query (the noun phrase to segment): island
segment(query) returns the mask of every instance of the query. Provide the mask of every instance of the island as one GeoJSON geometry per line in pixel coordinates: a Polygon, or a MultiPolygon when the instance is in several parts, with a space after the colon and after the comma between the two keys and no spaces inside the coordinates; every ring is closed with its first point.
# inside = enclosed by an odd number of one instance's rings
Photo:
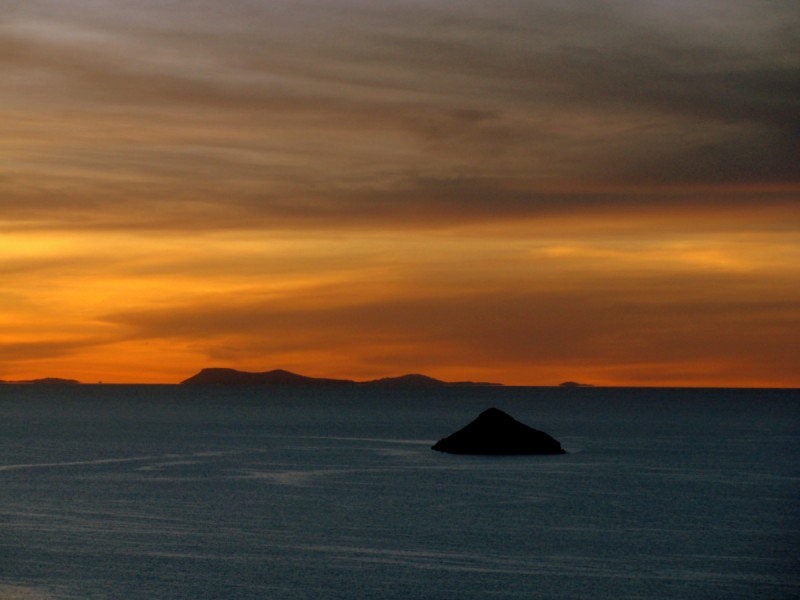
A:
{"type": "Polygon", "coordinates": [[[554,455],[566,453],[558,441],[545,432],[534,429],[518,421],[506,413],[496,408],[489,408],[463,428],[437,442],[431,449],[442,452],[454,454],[483,455],[554,455]]]}
{"type": "Polygon", "coordinates": [[[350,380],[308,377],[280,369],[264,372],[248,372],[227,368],[205,368],[195,375],[180,382],[184,384],[239,384],[262,385],[353,385],[356,383],[350,380]]]}
{"type": "Polygon", "coordinates": [[[0,380],[0,384],[23,384],[46,385],[71,385],[80,384],[78,380],[50,377],[43,378],[26,380],[14,380],[8,381],[4,380],[0,380]]]}
{"type": "Polygon", "coordinates": [[[469,381],[447,382],[419,374],[409,374],[396,377],[386,377],[378,379],[365,381],[358,381],[347,379],[340,379],[309,377],[281,369],[262,372],[249,372],[228,368],[205,368],[196,374],[182,381],[181,384],[193,385],[200,384],[220,384],[291,386],[303,385],[308,386],[364,386],[387,387],[434,387],[457,386],[499,386],[503,384],[469,381]]]}
{"type": "Polygon", "coordinates": [[[594,387],[593,384],[582,383],[573,381],[566,381],[559,384],[559,387],[594,387]]]}

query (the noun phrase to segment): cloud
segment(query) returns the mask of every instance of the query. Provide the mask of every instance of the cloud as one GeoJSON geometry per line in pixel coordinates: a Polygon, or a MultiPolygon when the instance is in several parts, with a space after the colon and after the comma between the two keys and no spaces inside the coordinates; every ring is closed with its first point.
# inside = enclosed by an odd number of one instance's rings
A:
{"type": "MultiPolygon", "coordinates": [[[[362,2],[303,3],[238,1],[224,4],[132,3],[117,0],[111,4],[35,2],[15,5],[0,33],[0,59],[8,76],[3,89],[16,123],[0,145],[14,156],[14,170],[1,184],[3,213],[13,220],[63,222],[139,228],[222,227],[338,226],[344,223],[415,226],[458,220],[535,218],[550,210],[582,210],[594,206],[659,205],[667,212],[686,203],[686,195],[661,193],[658,187],[685,184],[794,184],[798,133],[798,45],[790,33],[799,16],[789,3],[719,5],[713,1],[667,6],[619,1],[600,4],[507,1],[499,3],[402,2],[378,5],[362,2]],[[649,194],[604,193],[609,185],[651,185],[649,194]],[[552,192],[579,184],[584,192],[552,192]]],[[[714,204],[709,195],[694,193],[691,202],[714,204]]]]}
{"type": "Polygon", "coordinates": [[[7,363],[6,369],[9,363],[16,363],[24,361],[36,361],[53,359],[72,355],[82,350],[104,344],[108,342],[94,339],[71,340],[53,340],[6,343],[0,342],[0,358],[7,363]]]}
{"type": "Polygon", "coordinates": [[[279,366],[326,375],[371,376],[404,370],[463,377],[475,369],[491,369],[484,377],[530,384],[580,365],[610,374],[632,365],[678,364],[715,359],[715,370],[743,360],[755,348],[760,348],[750,367],[786,377],[796,359],[790,348],[796,320],[797,239],[793,232],[732,233],[642,231],[609,232],[589,229],[565,235],[563,228],[534,235],[525,224],[487,231],[349,234],[330,232],[313,236],[306,232],[279,235],[237,231],[223,234],[50,233],[19,233],[3,237],[4,269],[4,351],[9,363],[66,364],[82,370],[74,376],[87,380],[106,379],[123,366],[166,382],[213,362],[256,369],[279,366]],[[83,373],[99,364],[105,364],[104,373],[83,373]]]}
{"type": "Polygon", "coordinates": [[[0,158],[0,244],[6,288],[7,357],[51,357],[73,367],[90,355],[117,378],[111,349],[154,378],[166,375],[143,366],[159,350],[158,364],[192,365],[207,358],[254,363],[262,359],[347,370],[437,364],[443,376],[490,363],[502,380],[515,368],[532,379],[546,374],[535,365],[591,365],[604,380],[647,379],[650,368],[695,377],[699,367],[733,376],[750,355],[756,370],[786,379],[792,311],[796,231],[800,46],[794,33],[800,19],[795,3],[782,0],[701,0],[697,2],[465,0],[332,1],[16,0],[6,2],[0,30],[0,158]]]}
{"type": "Polygon", "coordinates": [[[383,368],[437,371],[457,365],[471,364],[494,368],[511,365],[610,367],[620,365],[682,364],[693,361],[737,362],[748,360],[761,369],[788,379],[793,368],[791,330],[800,323],[795,301],[765,289],[745,291],[739,277],[714,276],[714,288],[725,291],[708,298],[709,275],[673,281],[641,278],[635,282],[586,280],[583,285],[557,291],[525,291],[371,299],[356,288],[332,303],[298,305],[293,299],[240,302],[234,297],[209,303],[111,314],[106,320],[130,329],[132,338],[187,340],[210,358],[271,365],[287,357],[312,356],[317,368],[335,355],[352,374],[386,357],[394,363],[383,368]],[[752,356],[752,348],[759,347],[758,356],[752,356]]]}

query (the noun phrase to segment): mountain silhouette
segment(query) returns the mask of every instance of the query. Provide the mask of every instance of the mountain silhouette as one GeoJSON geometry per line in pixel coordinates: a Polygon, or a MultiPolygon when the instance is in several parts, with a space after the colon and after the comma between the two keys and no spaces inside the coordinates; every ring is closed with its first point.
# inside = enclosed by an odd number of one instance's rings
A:
{"type": "Polygon", "coordinates": [[[226,368],[204,368],[198,373],[182,381],[181,384],[235,384],[288,386],[295,385],[330,386],[423,387],[452,386],[501,385],[492,383],[463,381],[461,382],[447,382],[424,375],[418,374],[409,374],[396,377],[387,377],[374,380],[358,382],[347,379],[319,378],[305,376],[281,369],[277,369],[264,372],[249,372],[226,368]]]}
{"type": "Polygon", "coordinates": [[[25,384],[48,385],[66,385],[80,384],[79,380],[50,377],[45,378],[41,378],[28,380],[14,380],[8,381],[4,380],[0,380],[0,384],[25,384]]]}
{"type": "Polygon", "coordinates": [[[355,385],[355,381],[350,380],[308,377],[280,369],[263,372],[248,372],[225,368],[205,368],[195,375],[181,382],[183,384],[248,384],[271,385],[355,385]]]}
{"type": "Polygon", "coordinates": [[[559,442],[546,433],[532,428],[518,421],[506,413],[496,408],[489,408],[480,414],[477,418],[461,429],[437,442],[431,449],[453,454],[492,455],[541,455],[566,454],[559,442]]]}

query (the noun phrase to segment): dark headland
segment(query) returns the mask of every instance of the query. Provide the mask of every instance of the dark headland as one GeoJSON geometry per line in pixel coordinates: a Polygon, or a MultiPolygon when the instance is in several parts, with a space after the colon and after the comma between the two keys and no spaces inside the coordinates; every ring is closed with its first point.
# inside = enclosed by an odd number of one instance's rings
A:
{"type": "Polygon", "coordinates": [[[0,380],[0,384],[24,384],[47,385],[69,385],[80,384],[78,380],[50,377],[42,378],[27,380],[14,380],[8,381],[4,380],[0,380]]]}
{"type": "Polygon", "coordinates": [[[546,433],[532,428],[518,421],[506,413],[496,408],[489,408],[463,428],[437,442],[431,449],[443,452],[455,454],[490,455],[545,455],[566,454],[559,442],[546,433]]]}
{"type": "Polygon", "coordinates": [[[366,381],[310,377],[279,369],[263,372],[249,372],[226,368],[206,368],[180,383],[185,384],[235,384],[292,386],[299,385],[322,386],[394,386],[417,387],[458,386],[498,386],[502,384],[466,381],[456,382],[447,382],[423,375],[417,374],[410,374],[397,377],[389,377],[366,381]]]}
{"type": "Polygon", "coordinates": [[[308,377],[279,369],[266,372],[248,372],[225,368],[205,368],[195,375],[181,382],[183,384],[247,384],[270,385],[350,385],[355,383],[349,380],[308,377]]]}

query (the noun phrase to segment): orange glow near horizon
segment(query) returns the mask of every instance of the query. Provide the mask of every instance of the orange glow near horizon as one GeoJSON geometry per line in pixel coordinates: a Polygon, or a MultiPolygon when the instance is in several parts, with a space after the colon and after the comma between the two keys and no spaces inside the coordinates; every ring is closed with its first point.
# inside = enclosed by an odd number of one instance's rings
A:
{"type": "Polygon", "coordinates": [[[0,26],[0,277],[0,380],[64,377],[88,382],[175,383],[213,365],[260,372],[278,367],[314,376],[362,379],[416,372],[447,380],[484,380],[516,385],[553,385],[569,379],[600,385],[800,387],[800,181],[797,176],[796,54],[780,3],[721,12],[701,2],[670,6],[609,4],[607,13],[582,3],[475,2],[315,3],[229,1],[186,7],[172,0],[151,3],[38,1],[15,4],[0,26]]]}
{"type": "Polygon", "coordinates": [[[553,385],[567,379],[602,385],[636,385],[790,387],[800,384],[793,366],[793,335],[780,324],[797,317],[790,284],[800,276],[797,237],[785,234],[602,238],[480,236],[464,232],[362,235],[227,233],[199,237],[187,234],[164,236],[81,233],[8,235],[3,240],[8,286],[4,294],[2,380],[55,376],[111,383],[176,383],[204,367],[221,366],[257,371],[284,368],[310,375],[362,379],[419,371],[445,380],[487,380],[513,385],[553,385]]]}

